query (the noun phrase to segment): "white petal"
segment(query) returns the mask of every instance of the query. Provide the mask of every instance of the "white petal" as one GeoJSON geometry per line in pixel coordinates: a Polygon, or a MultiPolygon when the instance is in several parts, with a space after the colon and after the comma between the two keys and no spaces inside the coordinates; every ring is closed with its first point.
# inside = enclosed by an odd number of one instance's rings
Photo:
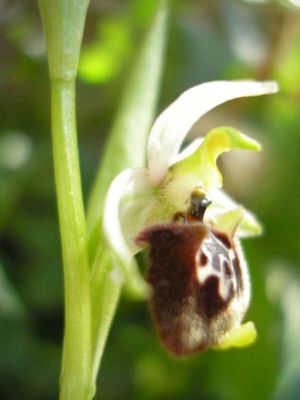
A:
{"type": "Polygon", "coordinates": [[[149,287],[143,279],[133,258],[138,249],[134,242],[135,237],[144,227],[147,210],[153,205],[155,194],[150,184],[148,170],[142,168],[126,169],[116,177],[111,184],[105,201],[103,219],[103,230],[109,245],[120,264],[125,276],[127,288],[131,293],[137,297],[143,297],[149,295],[149,287]]]}
{"type": "Polygon", "coordinates": [[[225,102],[236,98],[274,93],[278,91],[277,83],[272,81],[261,82],[251,81],[214,81],[201,84],[190,89],[185,92],[166,109],[162,112],[155,122],[150,133],[148,141],[148,163],[150,174],[150,178],[153,185],[158,185],[164,178],[169,166],[173,163],[181,145],[185,137],[191,128],[200,117],[217,106],[225,102]]]}
{"type": "Polygon", "coordinates": [[[153,199],[153,190],[150,184],[148,170],[143,168],[126,169],[116,177],[110,186],[106,199],[104,208],[103,225],[105,234],[110,245],[121,258],[126,260],[130,260],[136,251],[136,247],[134,244],[134,237],[143,229],[144,217],[144,212],[147,208],[149,204],[148,200],[153,199]]]}
{"type": "MultiPolygon", "coordinates": [[[[231,211],[235,210],[241,206],[222,190],[216,189],[207,195],[212,202],[212,205],[208,207],[208,208],[205,214],[205,221],[211,223],[217,222],[220,216],[225,212],[231,211]]],[[[254,215],[249,211],[243,207],[244,215],[237,229],[237,236],[242,238],[245,237],[250,237],[260,235],[262,232],[262,227],[260,223],[254,215]]]]}

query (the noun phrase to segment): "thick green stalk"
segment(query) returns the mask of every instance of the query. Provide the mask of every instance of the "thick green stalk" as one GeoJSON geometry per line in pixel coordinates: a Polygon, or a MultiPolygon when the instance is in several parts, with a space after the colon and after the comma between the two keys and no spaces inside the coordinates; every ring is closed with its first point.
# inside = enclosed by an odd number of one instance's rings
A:
{"type": "Polygon", "coordinates": [[[53,148],[53,154],[63,258],[64,270],[65,304],[65,324],[60,396],[60,400],[87,400],[92,398],[93,388],[91,384],[91,313],[86,228],[82,194],[76,128],[75,107],[75,84],[82,37],[89,0],[39,0],[39,4],[42,18],[46,41],[51,85],[51,105],[53,148]]]}
{"type": "Polygon", "coordinates": [[[57,197],[64,267],[65,305],[65,325],[63,354],[61,378],[61,400],[90,400],[93,389],[90,384],[91,368],[91,319],[89,285],[89,272],[86,241],[86,231],[81,188],[77,141],[76,135],[74,82],[52,81],[51,88],[53,151],[57,197]]]}

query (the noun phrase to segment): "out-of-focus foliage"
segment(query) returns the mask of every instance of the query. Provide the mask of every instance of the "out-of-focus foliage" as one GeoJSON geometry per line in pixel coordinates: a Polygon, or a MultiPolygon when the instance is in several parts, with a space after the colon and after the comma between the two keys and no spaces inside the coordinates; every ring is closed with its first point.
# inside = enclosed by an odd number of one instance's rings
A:
{"type": "MultiPolygon", "coordinates": [[[[246,155],[237,151],[230,157],[224,156],[221,161],[225,177],[225,188],[237,199],[257,213],[265,227],[264,237],[244,243],[252,277],[253,297],[248,319],[255,321],[259,334],[257,343],[250,348],[225,352],[209,352],[184,360],[175,360],[166,354],[158,342],[145,304],[122,299],[107,346],[99,380],[99,399],[176,399],[235,400],[259,399],[295,400],[300,397],[299,287],[300,283],[300,213],[299,209],[300,187],[299,181],[300,157],[300,2],[296,0],[260,1],[223,0],[203,1],[173,2],[166,65],[163,80],[160,110],[188,87],[207,80],[252,78],[257,79],[279,79],[282,89],[281,93],[272,97],[239,100],[223,106],[206,116],[191,134],[205,134],[210,128],[221,125],[231,125],[253,135],[264,144],[264,153],[246,155]]],[[[6,400],[51,400],[57,398],[57,393],[63,323],[63,297],[61,262],[52,168],[49,111],[49,90],[41,27],[36,1],[2,0],[0,4],[0,239],[0,398],[6,400]]],[[[106,137],[119,103],[120,93],[125,84],[139,45],[152,17],[155,2],[148,0],[92,0],[88,15],[78,81],[78,125],[83,181],[86,199],[106,137]]]]}
{"type": "Polygon", "coordinates": [[[125,62],[129,60],[132,47],[128,28],[128,24],[120,19],[112,19],[104,22],[99,22],[98,31],[93,42],[84,48],[81,55],[81,60],[79,68],[79,74],[80,78],[88,83],[101,83],[110,80],[118,75],[122,69],[125,62]]]}

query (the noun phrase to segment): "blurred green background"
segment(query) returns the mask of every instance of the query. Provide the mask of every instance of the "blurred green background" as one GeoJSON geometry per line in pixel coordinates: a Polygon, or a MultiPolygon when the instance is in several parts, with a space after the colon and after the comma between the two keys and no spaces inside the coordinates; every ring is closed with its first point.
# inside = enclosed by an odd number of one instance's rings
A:
{"type": "MultiPolygon", "coordinates": [[[[300,1],[233,0],[183,1],[174,1],[170,17],[168,42],[159,108],[161,110],[187,88],[204,81],[219,79],[277,79],[281,86],[280,94],[262,98],[236,100],[216,109],[203,118],[191,134],[205,134],[210,128],[220,125],[231,125],[258,139],[264,146],[264,153],[253,154],[236,151],[221,158],[226,189],[239,201],[256,212],[266,228],[264,236],[258,239],[245,241],[244,246],[251,274],[253,290],[252,302],[247,318],[256,322],[259,337],[256,344],[247,349],[218,352],[209,351],[186,360],[176,360],[167,355],[158,342],[145,305],[123,297],[107,344],[100,375],[98,399],[150,400],[171,399],[236,400],[258,399],[295,400],[300,399],[300,237],[299,233],[300,213],[300,1]]],[[[62,280],[61,259],[51,154],[49,102],[49,88],[43,37],[36,1],[2,0],[0,4],[0,310],[0,398],[4,400],[51,400],[57,397],[63,327],[62,280]]],[[[78,80],[78,125],[83,182],[86,199],[111,125],[118,106],[121,93],[141,42],[152,18],[156,3],[152,0],[92,0],[88,14],[78,80]]]]}

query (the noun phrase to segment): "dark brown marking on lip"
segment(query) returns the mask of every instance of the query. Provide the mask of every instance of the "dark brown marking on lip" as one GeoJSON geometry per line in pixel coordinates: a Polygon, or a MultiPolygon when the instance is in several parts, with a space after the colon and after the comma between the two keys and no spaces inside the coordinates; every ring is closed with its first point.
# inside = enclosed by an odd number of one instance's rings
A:
{"type": "Polygon", "coordinates": [[[218,231],[214,230],[213,233],[228,249],[231,249],[232,247],[232,245],[228,237],[225,233],[218,231]]]}
{"type": "Polygon", "coordinates": [[[244,289],[244,285],[243,276],[240,263],[239,257],[237,251],[237,250],[235,247],[233,255],[234,253],[234,255],[231,260],[234,272],[237,282],[238,291],[242,292],[244,289]]]}
{"type": "Polygon", "coordinates": [[[225,275],[229,280],[232,276],[232,271],[230,267],[230,265],[228,261],[224,259],[223,262],[223,267],[225,274],[225,275]]]}
{"type": "Polygon", "coordinates": [[[198,288],[197,294],[197,298],[198,312],[206,316],[208,320],[217,315],[220,314],[227,305],[229,301],[229,299],[225,301],[220,295],[219,290],[219,283],[220,285],[219,277],[211,276],[205,281],[204,285],[198,288]]]}
{"type": "Polygon", "coordinates": [[[204,267],[206,266],[208,261],[208,257],[206,255],[202,250],[200,253],[199,261],[199,265],[200,267],[204,267]]]}

